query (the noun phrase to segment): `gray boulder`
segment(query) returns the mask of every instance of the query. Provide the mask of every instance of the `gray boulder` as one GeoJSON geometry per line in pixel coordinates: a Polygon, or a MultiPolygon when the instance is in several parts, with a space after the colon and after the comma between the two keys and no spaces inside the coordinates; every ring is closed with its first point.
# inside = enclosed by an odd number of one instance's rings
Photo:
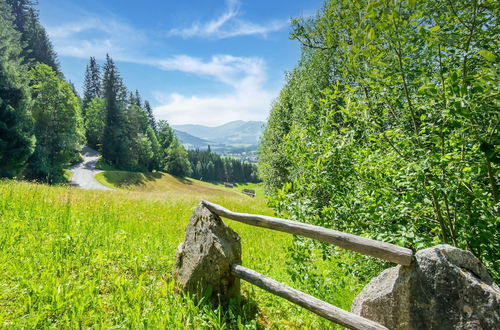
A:
{"type": "Polygon", "coordinates": [[[199,298],[204,295],[208,294],[213,302],[225,302],[231,297],[239,294],[240,286],[239,279],[233,276],[230,269],[231,264],[241,264],[241,247],[239,235],[224,223],[219,216],[213,214],[200,203],[194,212],[186,229],[184,242],[180,244],[177,250],[176,263],[174,273],[174,278],[177,291],[187,292],[199,298]]]}
{"type": "Polygon", "coordinates": [[[493,329],[500,329],[500,289],[492,280],[484,267],[472,253],[447,245],[440,245],[417,252],[411,266],[398,266],[386,270],[370,282],[354,300],[351,310],[354,313],[383,324],[390,329],[493,329]]]}

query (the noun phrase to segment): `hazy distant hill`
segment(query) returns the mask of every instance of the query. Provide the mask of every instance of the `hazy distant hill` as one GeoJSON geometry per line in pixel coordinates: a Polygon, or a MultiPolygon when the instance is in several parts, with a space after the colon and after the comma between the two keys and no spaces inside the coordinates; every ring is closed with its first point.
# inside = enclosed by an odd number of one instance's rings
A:
{"type": "MultiPolygon", "coordinates": [[[[238,145],[257,146],[265,123],[258,121],[233,121],[220,126],[211,127],[200,125],[173,125],[174,129],[181,132],[187,133],[192,136],[208,141],[212,141],[220,144],[231,145],[238,145]]],[[[187,143],[180,137],[183,143],[187,143]]]]}
{"type": "Polygon", "coordinates": [[[174,129],[174,131],[177,137],[186,148],[191,149],[205,149],[209,146],[207,145],[212,145],[215,143],[197,137],[185,132],[174,129]]]}

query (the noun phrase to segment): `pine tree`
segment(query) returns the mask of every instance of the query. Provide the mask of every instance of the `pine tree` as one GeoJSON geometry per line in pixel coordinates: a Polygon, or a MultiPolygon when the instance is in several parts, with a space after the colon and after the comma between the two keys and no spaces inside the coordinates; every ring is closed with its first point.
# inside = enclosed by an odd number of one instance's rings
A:
{"type": "Polygon", "coordinates": [[[24,28],[27,47],[31,50],[29,58],[31,58],[33,63],[43,63],[49,66],[62,77],[62,73],[60,70],[59,64],[56,53],[44,27],[39,22],[38,12],[33,8],[29,8],[28,13],[28,19],[27,26],[24,28]]]}
{"type": "Polygon", "coordinates": [[[5,0],[10,7],[14,20],[14,25],[17,31],[21,32],[21,40],[23,47],[22,56],[25,62],[32,67],[38,62],[47,64],[48,65],[62,76],[56,54],[46,32],[45,28],[40,24],[39,20],[38,13],[34,7],[34,2],[30,0],[5,0]]]}
{"type": "Polygon", "coordinates": [[[101,75],[100,68],[96,61],[94,57],[90,57],[89,63],[86,67],[84,82],[83,101],[83,114],[85,115],[86,108],[87,104],[94,98],[102,97],[101,86],[101,75]]]}
{"type": "Polygon", "coordinates": [[[135,98],[134,99],[135,101],[135,105],[139,107],[140,108],[142,108],[142,102],[140,94],[138,90],[136,88],[135,94],[135,98]]]}
{"type": "Polygon", "coordinates": [[[127,123],[128,122],[125,104],[126,91],[118,71],[112,59],[107,54],[104,68],[103,87],[103,95],[105,102],[106,119],[103,136],[102,147],[102,154],[104,159],[111,164],[121,168],[129,168],[131,157],[131,144],[129,138],[127,123]]]}
{"type": "Polygon", "coordinates": [[[144,108],[146,112],[147,112],[151,127],[152,127],[155,132],[158,132],[158,126],[154,117],[152,108],[151,107],[149,101],[145,100],[144,104],[144,108]]]}
{"type": "Polygon", "coordinates": [[[0,105],[0,177],[12,177],[17,175],[24,167],[28,158],[32,154],[35,140],[32,133],[32,122],[28,109],[30,104],[30,100],[27,82],[24,78],[26,74],[24,66],[20,63],[21,53],[22,49],[20,45],[20,35],[13,27],[12,17],[8,8],[4,2],[0,0],[0,105]]]}

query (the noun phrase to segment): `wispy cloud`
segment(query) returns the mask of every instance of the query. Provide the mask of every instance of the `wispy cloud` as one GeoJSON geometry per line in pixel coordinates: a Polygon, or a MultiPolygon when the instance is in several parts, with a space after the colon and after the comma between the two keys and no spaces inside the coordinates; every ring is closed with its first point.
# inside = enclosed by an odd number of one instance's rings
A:
{"type": "MultiPolygon", "coordinates": [[[[184,54],[165,57],[157,54],[156,57],[146,56],[139,51],[152,42],[152,36],[127,24],[111,18],[86,16],[80,21],[54,26],[48,26],[48,32],[59,55],[81,58],[95,57],[102,60],[107,52],[117,61],[132,63],[154,67],[164,71],[173,71],[196,75],[203,79],[219,82],[229,87],[231,91],[212,94],[208,96],[201,90],[188,95],[172,91],[157,90],[152,92],[158,105],[153,111],[158,119],[167,119],[171,124],[201,123],[212,125],[220,124],[233,120],[265,120],[273,95],[264,88],[267,78],[265,61],[258,57],[241,57],[224,54],[216,55],[206,58],[195,57],[184,54]]],[[[237,11],[230,11],[208,25],[207,29],[213,33],[220,33],[220,29],[236,15],[237,11]]]]}
{"type": "Polygon", "coordinates": [[[210,21],[204,23],[194,22],[190,27],[182,28],[174,28],[167,32],[167,36],[179,36],[186,39],[195,37],[221,39],[240,36],[257,35],[265,36],[269,33],[281,30],[288,25],[288,20],[276,20],[262,24],[254,23],[238,18],[240,3],[238,0],[226,0],[227,7],[224,13],[210,21]]]}
{"type": "Polygon", "coordinates": [[[159,91],[155,92],[157,102],[161,105],[154,108],[155,116],[159,119],[165,119],[174,124],[198,123],[208,125],[217,125],[233,120],[264,120],[267,114],[274,94],[264,88],[264,83],[266,79],[266,72],[265,63],[261,58],[238,57],[227,55],[214,56],[208,61],[184,55],[169,59],[157,61],[156,65],[165,70],[192,73],[218,81],[232,87],[232,92],[208,96],[184,95],[177,93],[166,93],[159,91]]]}
{"type": "Polygon", "coordinates": [[[125,23],[123,23],[111,18],[103,18],[96,16],[86,16],[80,19],[80,20],[60,25],[47,25],[47,31],[59,55],[83,58],[94,56],[98,58],[104,58],[106,53],[113,54],[114,58],[118,60],[125,60],[131,56],[131,51],[135,48],[139,47],[147,42],[147,35],[139,30],[125,23]]]}

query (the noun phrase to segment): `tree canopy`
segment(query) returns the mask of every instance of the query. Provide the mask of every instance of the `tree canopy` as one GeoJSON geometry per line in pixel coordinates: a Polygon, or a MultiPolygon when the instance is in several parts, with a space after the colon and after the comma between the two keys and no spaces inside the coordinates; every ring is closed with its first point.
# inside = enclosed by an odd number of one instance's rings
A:
{"type": "MultiPolygon", "coordinates": [[[[260,149],[260,171],[277,210],[290,215],[296,220],[314,223],[418,249],[438,243],[448,243],[471,251],[483,261],[498,279],[500,272],[496,260],[500,247],[498,220],[499,113],[498,108],[498,6],[492,1],[353,1],[327,1],[317,16],[294,19],[291,37],[302,44],[302,57],[295,69],[288,74],[286,83],[273,106],[260,149]]],[[[297,244],[291,253],[299,260],[305,256],[304,247],[297,244]]]]}

